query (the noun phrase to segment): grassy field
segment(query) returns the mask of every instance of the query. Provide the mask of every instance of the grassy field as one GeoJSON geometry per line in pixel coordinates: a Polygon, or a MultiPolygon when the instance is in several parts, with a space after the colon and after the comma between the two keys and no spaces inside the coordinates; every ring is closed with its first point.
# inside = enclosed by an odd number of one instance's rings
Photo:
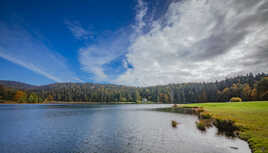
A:
{"type": "Polygon", "coordinates": [[[203,107],[204,110],[212,114],[214,119],[215,118],[228,120],[232,120],[236,122],[234,123],[239,126],[243,127],[243,129],[240,133],[240,137],[248,141],[254,153],[268,153],[268,102],[240,102],[238,103],[210,103],[194,104],[190,104],[184,105],[182,106],[191,107],[203,107]]]}

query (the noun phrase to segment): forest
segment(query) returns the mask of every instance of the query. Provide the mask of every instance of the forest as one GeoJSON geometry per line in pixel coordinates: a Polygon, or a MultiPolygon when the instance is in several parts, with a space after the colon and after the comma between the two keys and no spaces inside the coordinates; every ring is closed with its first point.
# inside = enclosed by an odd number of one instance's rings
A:
{"type": "Polygon", "coordinates": [[[11,101],[19,103],[36,103],[59,102],[90,102],[101,103],[124,102],[147,103],[182,103],[180,104],[189,103],[214,102],[227,102],[233,97],[238,97],[245,101],[259,101],[268,100],[268,75],[264,73],[253,74],[252,72],[248,74],[224,79],[224,80],[212,82],[192,83],[183,83],[163,85],[147,87],[132,87],[119,85],[86,83],[58,83],[40,86],[36,86],[13,81],[0,81],[0,102],[11,101]]]}

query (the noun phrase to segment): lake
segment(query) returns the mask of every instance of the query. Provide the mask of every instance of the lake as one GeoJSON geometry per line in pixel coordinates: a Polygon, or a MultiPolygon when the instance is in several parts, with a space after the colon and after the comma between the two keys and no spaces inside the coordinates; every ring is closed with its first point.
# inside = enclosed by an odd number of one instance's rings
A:
{"type": "Polygon", "coordinates": [[[228,138],[224,136],[218,136],[216,128],[211,128],[206,132],[199,131],[195,126],[196,116],[164,112],[152,111],[151,108],[168,107],[172,105],[151,104],[153,105],[137,105],[133,104],[125,105],[101,105],[79,104],[65,104],[59,105],[39,104],[23,104],[19,105],[13,104],[2,104],[0,107],[0,152],[3,153],[251,153],[247,143],[237,138],[228,138]],[[171,120],[175,120],[180,123],[177,128],[171,127],[171,120]]]}

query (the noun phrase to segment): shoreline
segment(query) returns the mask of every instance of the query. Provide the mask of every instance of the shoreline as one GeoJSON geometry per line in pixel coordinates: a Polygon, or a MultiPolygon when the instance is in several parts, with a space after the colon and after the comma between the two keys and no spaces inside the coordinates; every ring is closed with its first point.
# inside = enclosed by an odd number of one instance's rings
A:
{"type": "Polygon", "coordinates": [[[204,127],[209,129],[209,126],[214,125],[220,132],[227,130],[223,132],[231,132],[229,130],[233,130],[235,136],[247,142],[252,153],[268,153],[268,140],[267,136],[268,126],[268,101],[256,102],[222,103],[211,103],[189,104],[185,104],[177,105],[177,107],[160,108],[155,110],[166,112],[169,112],[198,115],[200,121],[196,123],[197,129],[201,121],[202,123],[202,119],[205,119],[204,123],[205,123],[204,127]],[[212,120],[209,125],[206,125],[206,117],[208,117],[202,113],[211,115],[208,120],[212,120]]]}
{"type": "Polygon", "coordinates": [[[12,101],[3,101],[5,102],[0,102],[0,104],[53,104],[51,105],[56,104],[54,105],[59,104],[86,104],[99,105],[97,104],[102,105],[117,104],[164,104],[162,103],[144,103],[128,102],[55,102],[57,101],[51,102],[35,103],[20,103],[12,101]]]}
{"type": "MultiPolygon", "coordinates": [[[[157,111],[166,112],[177,113],[193,115],[198,116],[198,120],[200,121],[201,120],[200,116],[201,112],[210,113],[210,112],[204,110],[203,107],[195,107],[183,106],[186,104],[182,104],[175,107],[159,108],[155,109],[157,111]]],[[[249,138],[247,139],[246,139],[239,134],[235,135],[235,137],[239,137],[238,138],[247,142],[252,153],[255,153],[253,148],[254,148],[252,144],[249,142],[249,138]]],[[[211,119],[216,120],[222,120],[218,118],[214,116],[213,115],[211,119]]],[[[244,128],[242,127],[240,127],[237,132],[241,133],[244,128]]],[[[214,123],[212,124],[219,130],[220,127],[215,125],[214,123]]],[[[209,128],[211,125],[210,123],[210,125],[205,128],[209,128]]],[[[232,126],[238,127],[240,126],[233,125],[232,126]]],[[[199,130],[203,131],[200,129],[199,129],[199,130]]],[[[228,120],[223,120],[226,121],[228,120]]],[[[232,122],[234,122],[233,120],[232,122]]]]}
{"type": "Polygon", "coordinates": [[[4,103],[0,103],[1,104],[32,104],[30,105],[35,104],[53,104],[51,105],[56,104],[54,105],[61,104],[90,104],[94,105],[99,104],[136,104],[138,103],[130,102],[115,102],[105,103],[101,102],[103,103],[97,102],[52,102],[36,103],[26,103],[10,102],[2,102],[4,103]]]}

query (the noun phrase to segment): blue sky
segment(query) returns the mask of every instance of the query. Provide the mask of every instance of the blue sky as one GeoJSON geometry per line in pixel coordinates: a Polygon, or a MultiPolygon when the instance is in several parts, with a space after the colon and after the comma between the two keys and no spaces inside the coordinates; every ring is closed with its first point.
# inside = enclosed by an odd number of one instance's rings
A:
{"type": "MultiPolygon", "coordinates": [[[[30,37],[34,40],[39,42],[28,42],[28,39],[26,43],[33,44],[37,46],[41,44],[48,48],[51,55],[58,54],[64,58],[65,62],[64,64],[68,67],[68,71],[74,73],[69,77],[63,77],[63,81],[80,81],[70,78],[73,77],[78,77],[80,80],[93,82],[94,74],[82,71],[79,59],[79,49],[91,45],[101,43],[116,36],[118,31],[123,27],[126,27],[134,22],[136,1],[127,1],[123,0],[115,3],[109,0],[98,1],[100,0],[82,1],[78,2],[74,1],[66,1],[63,3],[59,1],[19,1],[1,1],[0,10],[0,22],[2,30],[8,30],[12,31],[15,30],[19,33],[24,33],[25,37],[30,37]],[[84,29],[84,33],[78,34],[80,29],[84,29]],[[71,30],[72,27],[74,31],[71,30]]],[[[43,84],[52,83],[58,80],[48,78],[45,76],[31,69],[3,58],[0,59],[0,64],[2,71],[0,75],[0,79],[4,79],[20,81],[36,84],[43,84]]],[[[120,62],[123,58],[119,56],[116,60],[106,64],[107,69],[107,73],[111,73],[111,69],[115,68],[117,73],[121,73],[124,71],[120,62]]],[[[42,49],[35,51],[27,51],[28,47],[20,48],[20,44],[17,44],[16,50],[21,49],[18,54],[26,54],[23,56],[32,56],[30,52],[38,52],[38,54],[42,54],[42,49]]],[[[2,34],[1,39],[16,39],[9,36],[3,36],[2,34]]],[[[54,71],[62,71],[61,67],[57,65],[52,65],[52,67],[59,67],[54,71]]],[[[38,58],[43,58],[42,61],[47,59],[45,54],[38,58]]],[[[19,43],[20,39],[13,42],[14,43],[19,43]]],[[[16,32],[11,32],[6,34],[9,35],[16,32]]],[[[39,61],[32,62],[36,65],[39,61]]],[[[49,74],[49,66],[46,70],[49,74]]],[[[7,42],[13,46],[12,42],[7,42]]],[[[15,57],[15,53],[10,55],[15,57]]],[[[31,61],[23,61],[27,62],[31,63],[31,61]]],[[[42,66],[45,62],[41,62],[42,66]]]]}
{"type": "Polygon", "coordinates": [[[227,4],[220,1],[192,0],[92,0],[75,1],[71,0],[63,1],[39,1],[17,0],[13,1],[1,0],[0,11],[0,65],[1,71],[0,80],[13,80],[38,85],[60,82],[84,82],[107,83],[140,86],[186,82],[212,81],[235,75],[251,72],[255,73],[268,71],[267,36],[268,31],[267,4],[265,0],[256,1],[248,0],[231,0],[227,4]]]}

